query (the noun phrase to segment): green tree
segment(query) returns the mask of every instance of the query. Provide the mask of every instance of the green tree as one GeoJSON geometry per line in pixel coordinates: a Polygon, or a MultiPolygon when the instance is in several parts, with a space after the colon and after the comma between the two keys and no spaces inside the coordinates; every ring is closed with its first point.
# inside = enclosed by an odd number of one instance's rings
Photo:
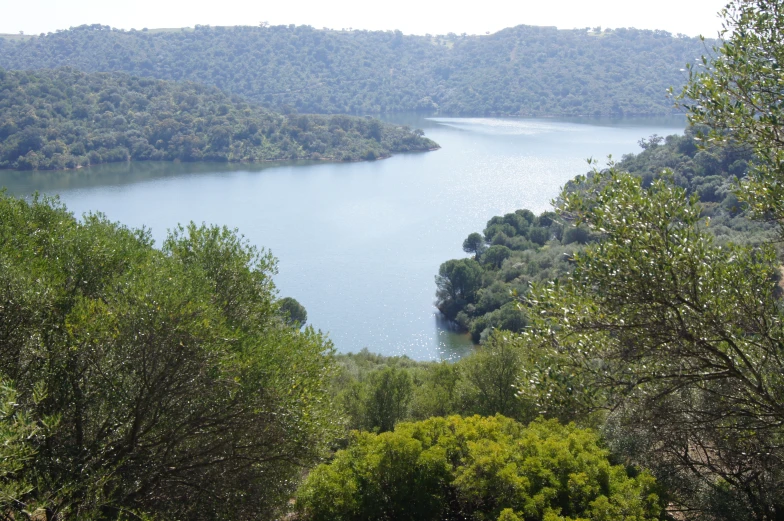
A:
{"type": "Polygon", "coordinates": [[[492,245],[484,253],[482,257],[482,263],[489,264],[498,270],[504,261],[511,256],[511,251],[508,247],[501,245],[492,245]]]}
{"type": "MultiPolygon", "coordinates": [[[[779,442],[784,434],[784,366],[780,357],[784,336],[775,278],[778,268],[773,248],[719,245],[700,222],[701,209],[696,196],[687,197],[684,190],[659,179],[645,190],[639,178],[613,170],[593,177],[587,190],[562,194],[561,214],[603,235],[601,241],[574,255],[574,274],[561,281],[537,286],[529,296],[536,322],[528,340],[534,345],[549,346],[560,377],[527,375],[542,391],[568,393],[587,388],[594,392],[569,396],[587,410],[604,407],[612,411],[608,425],[619,447],[653,470],[663,483],[670,486],[678,506],[718,518],[771,520],[784,513],[784,470],[779,442]]],[[[537,390],[521,382],[521,391],[537,390]]]]}
{"type": "MultiPolygon", "coordinates": [[[[27,503],[29,495],[33,487],[25,478],[25,467],[36,457],[36,446],[44,438],[47,429],[57,426],[57,418],[53,417],[39,423],[32,421],[29,415],[19,405],[16,390],[6,382],[0,382],[0,438],[2,442],[0,446],[0,514],[8,520],[44,508],[46,504],[27,503]]],[[[42,388],[36,390],[35,400],[39,401],[44,398],[41,394],[42,388]]]]}
{"type": "Polygon", "coordinates": [[[366,405],[368,428],[378,432],[384,432],[393,430],[396,423],[406,418],[413,393],[412,382],[409,372],[392,367],[388,367],[371,374],[366,405]]]}
{"type": "Polygon", "coordinates": [[[701,67],[689,67],[689,81],[679,98],[688,111],[692,124],[706,124],[712,130],[709,141],[735,140],[751,146],[757,158],[740,193],[760,217],[774,217],[780,221],[784,220],[784,115],[782,96],[784,90],[784,43],[781,38],[784,21],[784,4],[779,0],[732,0],[721,12],[724,19],[721,46],[715,47],[713,57],[703,57],[701,67]]]}
{"type": "Polygon", "coordinates": [[[35,452],[13,476],[17,483],[25,484],[24,506],[44,504],[52,517],[108,520],[135,512],[171,519],[267,518],[284,504],[301,469],[320,458],[333,430],[335,414],[325,393],[332,366],[331,345],[311,328],[299,333],[280,321],[272,278],[276,261],[225,228],[190,225],[172,232],[161,250],[153,249],[149,231],[128,229],[93,214],[79,222],[55,201],[37,199],[30,203],[0,195],[0,372],[15,383],[19,413],[40,424],[59,419],[43,438],[27,437],[35,452]]]}
{"type": "Polygon", "coordinates": [[[414,392],[411,405],[411,415],[405,420],[420,420],[435,416],[445,416],[458,413],[457,405],[458,385],[461,379],[460,370],[457,364],[446,361],[428,364],[426,370],[420,372],[413,378],[414,384],[414,392]]]}
{"type": "Polygon", "coordinates": [[[291,297],[284,297],[278,301],[279,308],[284,317],[286,323],[298,329],[304,326],[307,322],[307,311],[297,300],[291,297]]]}
{"type": "Polygon", "coordinates": [[[482,254],[486,248],[486,245],[483,236],[476,232],[472,232],[464,241],[462,246],[464,251],[467,253],[473,254],[475,260],[479,260],[479,258],[482,254]]]}
{"type": "Polygon", "coordinates": [[[437,307],[448,319],[454,319],[457,312],[466,302],[472,302],[481,285],[482,271],[480,264],[472,259],[448,260],[440,266],[439,273],[436,277],[437,293],[437,307]]]}
{"type": "Polygon", "coordinates": [[[528,401],[518,398],[516,385],[523,366],[525,352],[523,347],[510,341],[505,332],[496,332],[472,354],[459,362],[460,372],[468,387],[464,392],[470,408],[473,412],[483,415],[501,414],[519,421],[528,421],[534,417],[534,411],[528,401]]]}

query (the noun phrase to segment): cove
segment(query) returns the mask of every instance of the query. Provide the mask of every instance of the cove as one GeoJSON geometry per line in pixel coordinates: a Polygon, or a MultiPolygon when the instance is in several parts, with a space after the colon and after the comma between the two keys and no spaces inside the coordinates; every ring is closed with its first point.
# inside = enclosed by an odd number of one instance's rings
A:
{"type": "Polygon", "coordinates": [[[281,295],[294,297],[306,307],[310,324],[328,333],[340,353],[364,349],[388,355],[406,355],[417,360],[458,358],[472,349],[470,339],[453,331],[438,315],[433,305],[435,289],[434,278],[442,261],[467,256],[460,247],[467,234],[482,230],[490,217],[526,207],[536,213],[546,210],[564,182],[587,171],[586,158],[617,157],[640,150],[636,142],[653,134],[665,135],[683,132],[686,120],[571,120],[499,118],[423,118],[415,115],[387,119],[422,129],[442,147],[437,151],[397,155],[381,161],[354,163],[302,162],[228,165],[207,163],[122,163],[64,172],[0,172],[0,183],[13,195],[28,196],[35,191],[58,196],[75,215],[98,211],[130,227],[150,227],[158,245],[173,226],[193,220],[236,228],[253,244],[270,249],[279,259],[279,274],[274,278],[281,295]]]}

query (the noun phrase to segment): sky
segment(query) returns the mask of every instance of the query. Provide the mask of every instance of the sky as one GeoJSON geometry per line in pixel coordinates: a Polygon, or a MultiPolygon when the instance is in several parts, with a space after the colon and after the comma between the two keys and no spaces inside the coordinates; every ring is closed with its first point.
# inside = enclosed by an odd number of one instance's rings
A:
{"type": "Polygon", "coordinates": [[[292,24],[335,29],[400,30],[406,34],[438,34],[455,33],[484,34],[520,24],[554,26],[564,29],[600,26],[604,28],[635,27],[641,29],[659,29],[691,36],[715,37],[721,25],[717,13],[728,0],[659,0],[655,2],[628,0],[487,0],[468,2],[457,0],[393,0],[379,1],[357,0],[222,0],[218,1],[188,0],[0,0],[0,33],[38,34],[85,24],[97,23],[123,29],[192,27],[196,25],[258,25],[261,21],[273,25],[292,24]]]}

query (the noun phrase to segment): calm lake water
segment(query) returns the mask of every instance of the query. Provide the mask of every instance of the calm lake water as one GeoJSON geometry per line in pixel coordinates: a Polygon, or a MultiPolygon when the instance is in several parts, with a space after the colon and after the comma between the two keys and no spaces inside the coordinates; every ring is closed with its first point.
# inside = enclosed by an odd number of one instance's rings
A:
{"type": "Polygon", "coordinates": [[[57,194],[76,215],[98,211],[131,227],[149,226],[158,245],[173,226],[191,221],[221,224],[237,229],[253,243],[269,249],[279,258],[279,274],[274,278],[282,296],[293,296],[307,308],[309,323],[327,332],[339,352],[356,352],[364,347],[386,355],[406,355],[415,359],[452,359],[463,355],[473,348],[469,339],[450,330],[434,309],[435,276],[442,261],[465,256],[461,243],[470,232],[481,231],[490,217],[526,207],[536,213],[546,210],[564,182],[588,170],[585,160],[639,151],[638,139],[654,134],[665,135],[683,132],[684,119],[627,121],[589,120],[410,118],[396,120],[420,128],[443,147],[439,151],[399,155],[383,161],[356,163],[299,163],[251,165],[149,163],[111,164],[78,171],[41,173],[0,172],[0,184],[16,195],[57,194]]]}

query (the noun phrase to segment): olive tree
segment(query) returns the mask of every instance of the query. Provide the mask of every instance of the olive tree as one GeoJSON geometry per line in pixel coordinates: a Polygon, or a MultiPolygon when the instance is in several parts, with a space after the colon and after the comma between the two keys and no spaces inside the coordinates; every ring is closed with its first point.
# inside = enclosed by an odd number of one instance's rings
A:
{"type": "Polygon", "coordinates": [[[551,353],[539,368],[531,367],[520,383],[521,393],[546,404],[552,395],[562,402],[583,406],[587,410],[602,408],[609,412],[608,431],[623,452],[656,471],[656,476],[671,488],[676,506],[717,518],[771,520],[784,514],[784,452],[780,446],[784,435],[784,329],[774,276],[778,268],[773,247],[756,248],[717,244],[700,219],[701,208],[695,196],[688,198],[684,190],[659,179],[645,190],[639,178],[613,170],[593,176],[582,191],[562,194],[560,211],[567,219],[582,222],[603,239],[574,255],[574,272],[565,279],[535,287],[528,296],[535,322],[526,337],[531,345],[546,346],[551,353]]]}
{"type": "Polygon", "coordinates": [[[18,408],[35,423],[58,418],[45,437],[31,438],[33,453],[13,476],[26,485],[24,495],[5,513],[16,519],[31,505],[45,505],[49,518],[107,519],[146,514],[166,519],[267,518],[285,502],[302,468],[318,460],[330,437],[335,415],[325,394],[331,366],[331,345],[311,328],[299,332],[280,321],[274,284],[275,260],[226,228],[190,225],[173,231],[160,250],[154,249],[147,230],[130,230],[94,214],[79,222],[53,200],[36,200],[31,203],[0,196],[0,375],[15,382],[18,408]]]}
{"type": "Polygon", "coordinates": [[[751,146],[758,160],[749,170],[747,182],[742,186],[741,195],[760,216],[784,220],[784,110],[784,41],[781,36],[784,31],[784,3],[780,0],[733,0],[720,12],[724,20],[721,35],[721,45],[714,48],[712,56],[704,56],[701,63],[689,68],[689,80],[680,96],[680,102],[688,109],[690,121],[694,124],[708,125],[712,131],[708,140],[734,140],[751,146]]]}

